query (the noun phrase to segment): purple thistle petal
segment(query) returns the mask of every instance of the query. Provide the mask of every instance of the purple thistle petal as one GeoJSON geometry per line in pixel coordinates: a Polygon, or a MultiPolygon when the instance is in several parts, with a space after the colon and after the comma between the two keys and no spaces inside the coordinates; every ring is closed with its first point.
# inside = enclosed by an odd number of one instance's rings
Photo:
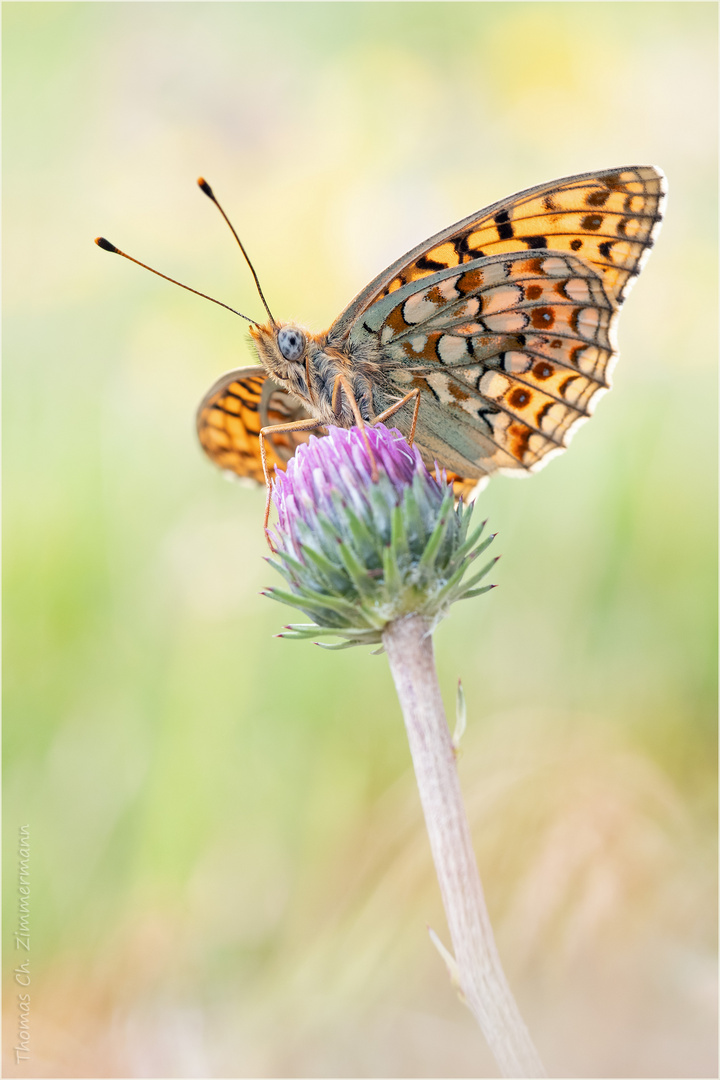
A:
{"type": "MultiPolygon", "coordinates": [[[[312,435],[308,443],[300,445],[284,473],[277,473],[273,486],[272,498],[278,512],[280,529],[290,529],[291,518],[299,516],[310,525],[310,516],[319,510],[332,516],[332,494],[337,493],[345,504],[351,505],[356,512],[361,512],[367,504],[363,494],[371,483],[372,465],[362,433],[358,428],[349,429],[329,427],[328,436],[320,439],[312,435]]],[[[427,480],[437,480],[429,474],[416,447],[410,448],[400,432],[378,424],[365,430],[378,467],[389,478],[396,495],[396,504],[401,501],[405,489],[411,485],[416,474],[427,480]]],[[[444,488],[446,484],[441,481],[439,487],[444,488]]]]}

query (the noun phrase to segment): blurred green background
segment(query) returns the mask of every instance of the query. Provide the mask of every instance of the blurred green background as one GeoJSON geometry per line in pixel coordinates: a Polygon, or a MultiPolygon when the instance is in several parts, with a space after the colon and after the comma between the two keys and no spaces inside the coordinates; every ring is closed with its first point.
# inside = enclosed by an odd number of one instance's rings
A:
{"type": "Polygon", "coordinates": [[[263,560],[262,492],[227,482],[201,455],[193,431],[195,405],[223,370],[253,361],[244,323],[95,248],[99,232],[142,260],[257,317],[261,305],[231,237],[194,182],[201,173],[214,187],[248,247],[274,312],[322,330],[377,271],[425,237],[499,197],[564,174],[648,162],[666,170],[670,190],[665,228],[622,316],[616,386],[564,456],[531,480],[495,479],[479,500],[503,555],[491,596],[459,605],[435,636],[440,673],[450,711],[461,675],[470,716],[460,768],[498,945],[523,1012],[552,1076],[716,1076],[715,871],[716,232],[716,5],[708,3],[5,3],[3,10],[4,170],[5,727],[5,1076],[494,1076],[493,1062],[426,935],[426,922],[448,941],[399,713],[385,659],[272,639],[289,614],[257,594],[274,579],[263,560]],[[16,1067],[17,829],[31,828],[31,1061],[16,1067]]]}

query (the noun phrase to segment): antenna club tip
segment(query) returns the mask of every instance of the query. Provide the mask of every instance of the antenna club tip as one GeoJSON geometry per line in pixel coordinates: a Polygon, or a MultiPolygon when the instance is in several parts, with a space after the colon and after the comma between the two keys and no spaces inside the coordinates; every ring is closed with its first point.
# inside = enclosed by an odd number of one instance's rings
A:
{"type": "Polygon", "coordinates": [[[106,239],[103,237],[96,237],[94,242],[101,248],[114,253],[118,253],[118,249],[106,239]]]}
{"type": "Polygon", "coordinates": [[[201,190],[210,198],[214,198],[214,196],[211,187],[203,177],[199,177],[197,180],[197,183],[201,190]]]}

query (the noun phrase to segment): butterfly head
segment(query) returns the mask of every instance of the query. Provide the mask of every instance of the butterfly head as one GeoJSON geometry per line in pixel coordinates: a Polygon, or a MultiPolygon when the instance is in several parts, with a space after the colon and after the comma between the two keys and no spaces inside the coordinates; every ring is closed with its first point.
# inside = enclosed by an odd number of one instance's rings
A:
{"type": "Polygon", "coordinates": [[[307,393],[307,373],[308,357],[314,343],[310,335],[303,329],[293,324],[269,324],[251,326],[250,331],[256,347],[260,360],[270,375],[293,391],[303,396],[307,393]]]}

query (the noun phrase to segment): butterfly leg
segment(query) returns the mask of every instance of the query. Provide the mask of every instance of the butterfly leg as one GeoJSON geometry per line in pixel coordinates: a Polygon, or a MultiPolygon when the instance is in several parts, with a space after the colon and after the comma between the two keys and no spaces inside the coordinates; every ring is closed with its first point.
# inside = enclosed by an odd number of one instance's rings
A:
{"type": "Polygon", "coordinates": [[[384,421],[399,411],[406,404],[415,397],[415,403],[410,433],[407,440],[409,445],[412,446],[414,440],[419,413],[420,401],[420,392],[419,388],[415,388],[406,395],[399,401],[394,404],[373,419],[372,424],[384,421]]]}
{"type": "Polygon", "coordinates": [[[337,407],[339,403],[340,390],[344,391],[352,410],[357,427],[359,428],[371,462],[371,480],[376,483],[378,479],[378,473],[376,461],[366,433],[366,424],[359,409],[354,393],[350,384],[342,374],[338,374],[335,379],[332,395],[331,406],[334,414],[337,415],[337,407]]]}
{"type": "Polygon", "coordinates": [[[263,527],[267,541],[271,551],[275,550],[269,537],[268,526],[271,504],[271,485],[268,470],[265,443],[266,434],[295,431],[310,430],[323,426],[323,421],[315,418],[307,418],[301,420],[279,425],[270,425],[261,428],[259,434],[260,455],[266,487],[266,502],[263,527]]]}

